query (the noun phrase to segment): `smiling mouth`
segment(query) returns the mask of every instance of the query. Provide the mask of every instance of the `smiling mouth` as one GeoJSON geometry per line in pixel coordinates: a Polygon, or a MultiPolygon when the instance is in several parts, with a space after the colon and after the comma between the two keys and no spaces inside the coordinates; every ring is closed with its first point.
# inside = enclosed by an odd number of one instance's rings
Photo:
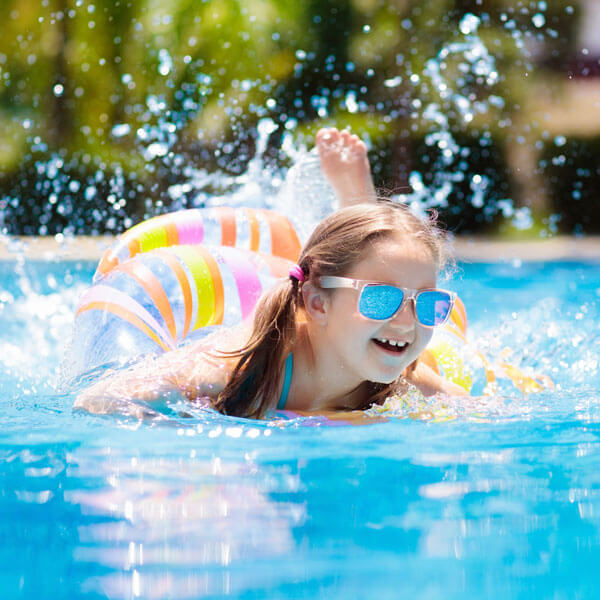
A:
{"type": "Polygon", "coordinates": [[[373,342],[379,347],[388,352],[395,354],[400,354],[407,348],[408,344],[407,342],[399,342],[382,338],[373,338],[373,342]]]}

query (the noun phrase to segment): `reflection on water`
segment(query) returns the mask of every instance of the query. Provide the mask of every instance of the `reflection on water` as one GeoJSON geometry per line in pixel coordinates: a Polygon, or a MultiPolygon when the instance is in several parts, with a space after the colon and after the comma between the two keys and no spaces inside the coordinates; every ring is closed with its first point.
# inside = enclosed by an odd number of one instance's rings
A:
{"type": "Polygon", "coordinates": [[[109,569],[107,576],[95,576],[85,581],[83,587],[118,596],[126,595],[129,588],[135,596],[160,598],[167,594],[187,597],[231,592],[231,584],[226,584],[228,567],[254,561],[277,560],[293,551],[292,527],[301,526],[305,519],[304,506],[291,502],[273,502],[268,493],[292,493],[297,490],[299,479],[285,469],[270,469],[266,473],[250,461],[236,462],[223,461],[217,456],[211,459],[198,459],[192,449],[188,458],[143,458],[114,456],[103,451],[87,454],[79,451],[70,458],[72,476],[86,480],[97,475],[99,466],[102,470],[102,487],[92,490],[73,490],[64,496],[67,502],[80,506],[82,514],[93,519],[92,523],[79,527],[78,544],[73,551],[73,561],[103,566],[109,569]]]}
{"type": "Polygon", "coordinates": [[[549,417],[484,423],[425,424],[419,421],[398,421],[361,428],[235,425],[242,435],[231,437],[206,424],[193,437],[169,428],[126,430],[107,420],[101,428],[84,418],[78,419],[79,443],[4,445],[0,448],[1,489],[0,534],[14,543],[0,574],[10,597],[66,597],[88,593],[116,598],[177,596],[183,598],[222,596],[279,598],[350,597],[397,597],[416,596],[459,598],[474,590],[478,595],[519,597],[534,588],[541,594],[584,595],[594,588],[600,535],[600,495],[596,487],[599,425],[580,414],[568,416],[547,402],[549,417]]]}

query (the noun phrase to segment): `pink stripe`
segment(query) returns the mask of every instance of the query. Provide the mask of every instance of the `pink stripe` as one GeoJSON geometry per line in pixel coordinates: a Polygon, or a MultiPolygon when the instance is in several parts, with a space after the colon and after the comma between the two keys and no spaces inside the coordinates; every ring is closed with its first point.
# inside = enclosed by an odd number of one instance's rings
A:
{"type": "Polygon", "coordinates": [[[222,255],[228,267],[231,271],[234,277],[239,294],[242,318],[246,318],[251,313],[255,306],[258,299],[262,293],[262,286],[255,267],[247,257],[245,252],[241,252],[234,248],[220,247],[219,251],[222,255]]]}
{"type": "Polygon", "coordinates": [[[201,210],[197,209],[187,209],[189,210],[180,211],[173,214],[173,218],[178,232],[180,244],[197,244],[202,243],[204,237],[203,214],[201,210]]]}

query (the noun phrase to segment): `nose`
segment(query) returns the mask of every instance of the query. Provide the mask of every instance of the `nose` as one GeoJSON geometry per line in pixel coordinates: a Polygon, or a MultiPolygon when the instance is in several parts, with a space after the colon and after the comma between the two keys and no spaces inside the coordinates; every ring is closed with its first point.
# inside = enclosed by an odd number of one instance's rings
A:
{"type": "Polygon", "coordinates": [[[403,303],[400,308],[390,321],[390,324],[397,326],[406,327],[413,327],[415,323],[414,302],[414,298],[407,298],[403,303]]]}

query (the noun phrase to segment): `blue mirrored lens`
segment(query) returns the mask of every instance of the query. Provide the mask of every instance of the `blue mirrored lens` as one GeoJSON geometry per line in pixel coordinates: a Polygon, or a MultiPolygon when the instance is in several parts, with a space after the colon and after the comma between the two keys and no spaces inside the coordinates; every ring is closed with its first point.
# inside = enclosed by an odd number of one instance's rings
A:
{"type": "Polygon", "coordinates": [[[363,288],[359,302],[359,310],[362,315],[368,318],[376,320],[382,320],[389,319],[398,310],[402,303],[404,295],[402,290],[393,286],[383,285],[368,285],[363,288]]]}
{"type": "Polygon", "coordinates": [[[436,326],[444,323],[447,318],[452,306],[452,298],[449,293],[442,291],[425,291],[417,294],[416,305],[416,314],[417,318],[421,324],[430,327],[436,326]]]}

